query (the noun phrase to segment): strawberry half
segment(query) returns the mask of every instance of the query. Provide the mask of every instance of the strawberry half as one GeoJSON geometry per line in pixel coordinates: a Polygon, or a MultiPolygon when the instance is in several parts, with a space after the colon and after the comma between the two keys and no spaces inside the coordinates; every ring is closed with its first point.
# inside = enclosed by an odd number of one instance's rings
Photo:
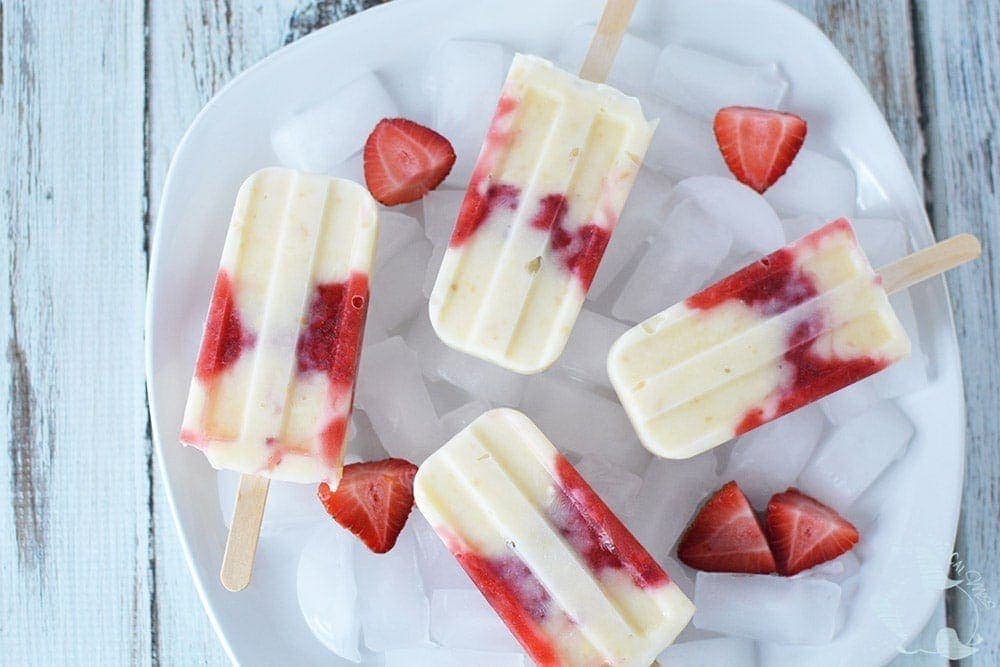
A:
{"type": "Polygon", "coordinates": [[[725,161],[733,175],[740,181],[762,194],[784,175],[803,145],[807,132],[807,122],[794,114],[747,107],[726,107],[717,113],[714,123],[714,130],[718,145],[725,161]]]}
{"type": "Polygon", "coordinates": [[[342,526],[356,535],[375,553],[385,553],[393,547],[408,518],[414,502],[413,481],[418,467],[406,460],[392,458],[379,461],[350,464],[344,467],[342,479],[337,489],[333,492],[325,482],[319,485],[318,496],[330,516],[342,526]]]}
{"type": "Polygon", "coordinates": [[[794,488],[790,488],[785,492],[774,495],[768,503],[766,523],[779,573],[790,576],[835,558],[852,549],[859,539],[858,530],[834,510],[794,488]]]}
{"type": "Polygon", "coordinates": [[[730,572],[760,574],[768,574],[775,571],[775,561],[760,524],[749,503],[735,481],[729,481],[703,507],[682,537],[678,547],[678,557],[684,563],[695,569],[711,572],[730,572]]]}
{"type": "Polygon", "coordinates": [[[404,118],[381,119],[368,138],[364,150],[364,172],[366,183],[374,198],[384,205],[389,206],[416,201],[435,188],[446,178],[457,158],[452,146],[446,138],[431,129],[404,118]]]}

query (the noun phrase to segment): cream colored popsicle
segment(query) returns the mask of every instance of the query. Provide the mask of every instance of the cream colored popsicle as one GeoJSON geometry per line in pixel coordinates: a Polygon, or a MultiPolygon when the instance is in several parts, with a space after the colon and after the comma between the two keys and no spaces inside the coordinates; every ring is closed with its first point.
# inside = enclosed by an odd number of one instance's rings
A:
{"type": "Polygon", "coordinates": [[[693,616],[694,606],[537,427],[524,414],[507,408],[486,412],[425,461],[415,479],[415,496],[418,507],[536,664],[581,667],[604,665],[648,666],[681,631],[693,616]]]}
{"type": "Polygon", "coordinates": [[[627,331],[612,347],[607,362],[610,379],[643,444],[657,456],[678,459],[691,457],[877,372],[908,355],[911,347],[878,276],[861,250],[849,221],[840,219],[754,263],[627,331]]]}
{"type": "Polygon", "coordinates": [[[268,168],[251,175],[239,190],[222,257],[184,417],[180,441],[203,451],[213,466],[275,479],[307,483],[326,482],[335,487],[340,481],[347,424],[351,413],[356,368],[368,302],[368,288],[378,231],[377,207],[366,189],[350,181],[279,168],[268,168]]]}
{"type": "Polygon", "coordinates": [[[561,70],[539,57],[516,55],[480,155],[430,299],[430,318],[440,338],[449,346],[525,375],[540,372],[553,363],[563,350],[648,147],[656,124],[645,119],[638,101],[606,85],[586,81],[561,70]]]}

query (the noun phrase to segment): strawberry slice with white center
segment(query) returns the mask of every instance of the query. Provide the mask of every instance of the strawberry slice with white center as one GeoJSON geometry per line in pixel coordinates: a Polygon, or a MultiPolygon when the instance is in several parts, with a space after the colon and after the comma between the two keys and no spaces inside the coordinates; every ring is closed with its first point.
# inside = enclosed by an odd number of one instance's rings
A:
{"type": "Polygon", "coordinates": [[[369,136],[365,144],[363,162],[366,184],[375,199],[384,205],[390,206],[416,201],[440,185],[449,173],[456,159],[452,145],[445,137],[431,129],[404,118],[393,118],[380,121],[369,136]]]}
{"type": "Polygon", "coordinates": [[[727,107],[719,111],[715,117],[714,130],[719,148],[728,167],[736,179],[762,194],[785,174],[804,143],[807,132],[807,122],[800,117],[790,113],[747,107],[727,107]]]}
{"type": "Polygon", "coordinates": [[[735,481],[731,481],[722,487],[703,507],[682,537],[678,547],[678,557],[682,562],[695,569],[711,572],[728,572],[758,574],[768,574],[775,571],[775,561],[761,526],[749,503],[735,481]]]}
{"type": "Polygon", "coordinates": [[[859,539],[858,530],[834,510],[794,488],[790,488],[785,492],[774,495],[768,503],[766,524],[778,570],[781,574],[789,576],[836,558],[852,549],[859,539]]]}
{"type": "Polygon", "coordinates": [[[356,535],[375,553],[385,553],[393,547],[408,518],[414,502],[413,481],[418,467],[406,460],[393,458],[379,461],[350,464],[344,467],[340,484],[333,492],[325,482],[319,486],[318,495],[326,510],[339,524],[356,535]]]}

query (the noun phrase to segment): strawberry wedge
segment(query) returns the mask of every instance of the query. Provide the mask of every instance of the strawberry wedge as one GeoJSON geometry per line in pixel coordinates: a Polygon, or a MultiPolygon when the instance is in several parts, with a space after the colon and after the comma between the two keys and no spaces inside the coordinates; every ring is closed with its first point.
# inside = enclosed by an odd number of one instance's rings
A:
{"type": "Polygon", "coordinates": [[[380,121],[369,136],[364,147],[363,164],[366,183],[373,197],[383,205],[390,206],[416,201],[440,185],[449,173],[456,159],[456,155],[449,141],[443,136],[429,128],[403,118],[393,118],[380,121]]]}
{"type": "Polygon", "coordinates": [[[776,565],[765,535],[749,503],[735,481],[731,481],[722,487],[704,506],[682,537],[678,547],[678,558],[690,567],[707,572],[731,572],[757,574],[768,574],[775,571],[776,565]]]}
{"type": "Polygon", "coordinates": [[[852,549],[859,539],[858,530],[834,510],[794,488],[790,488],[785,492],[774,495],[768,503],[766,524],[779,574],[790,576],[833,559],[852,549]]]}
{"type": "Polygon", "coordinates": [[[717,113],[714,123],[714,130],[719,148],[728,167],[736,179],[762,194],[785,174],[804,143],[807,131],[807,122],[794,114],[748,107],[726,107],[717,113]]]}

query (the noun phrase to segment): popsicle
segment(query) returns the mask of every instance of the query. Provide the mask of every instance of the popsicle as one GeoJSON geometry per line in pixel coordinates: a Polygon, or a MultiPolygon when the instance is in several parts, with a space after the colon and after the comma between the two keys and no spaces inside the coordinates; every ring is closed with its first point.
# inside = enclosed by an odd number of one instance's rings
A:
{"type": "Polygon", "coordinates": [[[910,343],[889,302],[887,294],[979,255],[978,240],[963,234],[875,273],[862,251],[849,220],[839,219],[746,267],[630,329],[610,349],[607,368],[615,390],[643,444],[656,455],[675,459],[691,457],[880,371],[909,354],[910,343]]]}
{"type": "MultiPolygon", "coordinates": [[[[539,373],[553,363],[563,350],[648,147],[656,124],[645,119],[638,101],[606,85],[573,76],[539,57],[517,54],[514,59],[474,171],[429,301],[431,320],[440,339],[453,348],[523,374],[539,373]]],[[[634,0],[609,3],[584,69],[593,79],[603,79],[628,20],[634,0]],[[616,22],[607,19],[617,7],[616,22]]]]}
{"type": "Polygon", "coordinates": [[[368,288],[378,231],[377,205],[364,188],[350,181],[279,168],[266,168],[251,175],[240,188],[229,227],[186,406],[180,439],[183,444],[200,449],[214,467],[244,472],[229,544],[237,536],[244,542],[239,551],[252,555],[267,489],[266,478],[306,483],[326,482],[335,488],[341,476],[346,430],[352,407],[355,376],[368,302],[368,288]]]}
{"type": "Polygon", "coordinates": [[[693,604],[529,418],[513,409],[498,409],[483,414],[425,461],[414,480],[417,506],[532,659],[539,665],[632,665],[646,667],[678,635],[693,615],[693,604]]]}

